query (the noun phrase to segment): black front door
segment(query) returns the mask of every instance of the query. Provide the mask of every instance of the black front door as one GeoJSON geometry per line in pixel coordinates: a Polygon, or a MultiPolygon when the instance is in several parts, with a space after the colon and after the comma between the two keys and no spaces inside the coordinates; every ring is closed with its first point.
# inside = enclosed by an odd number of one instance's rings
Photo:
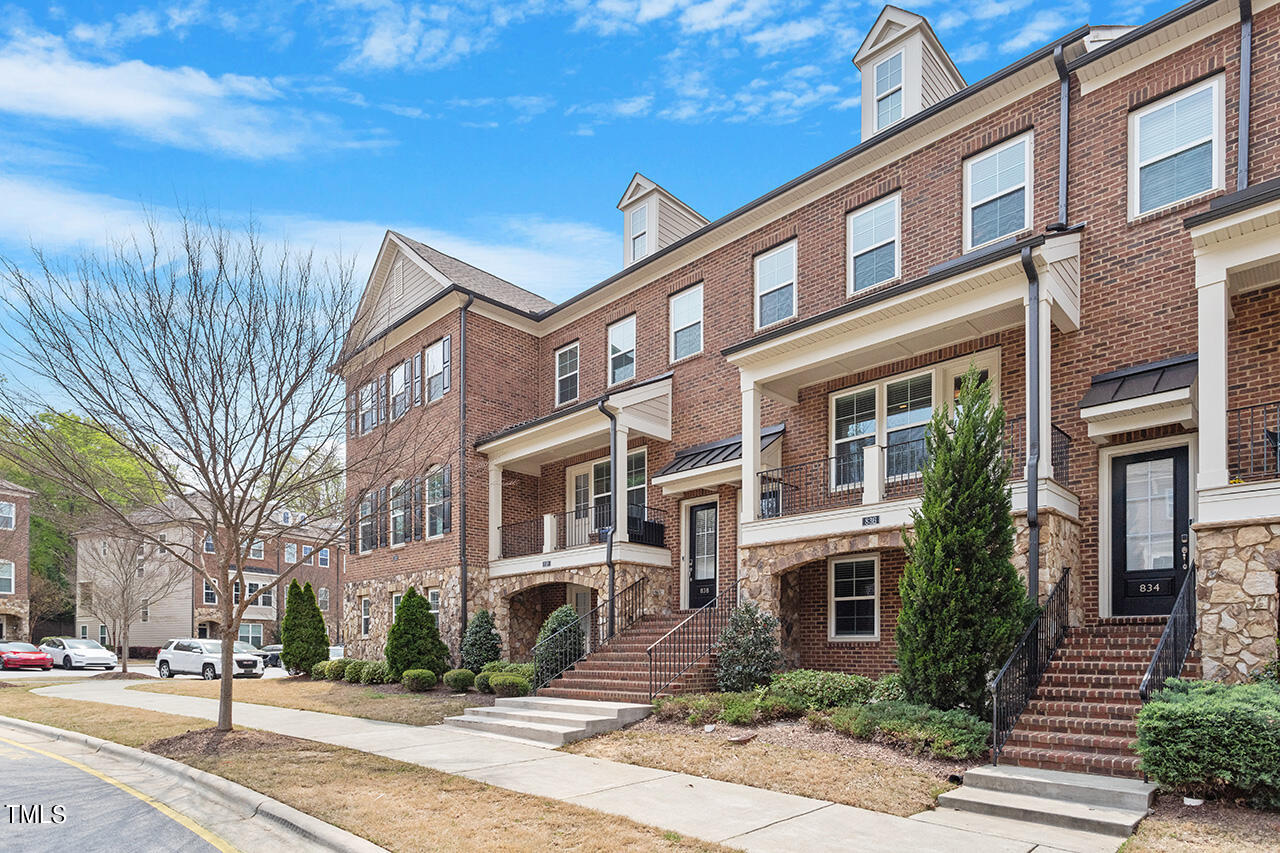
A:
{"type": "Polygon", "coordinates": [[[1185,446],[1113,458],[1111,471],[1112,513],[1111,551],[1113,615],[1164,615],[1169,613],[1188,569],[1190,558],[1189,524],[1188,451],[1185,446]]]}
{"type": "Polygon", "coordinates": [[[688,507],[686,529],[688,538],[687,551],[688,556],[689,588],[688,602],[690,608],[701,608],[716,598],[717,582],[717,552],[718,528],[717,521],[718,503],[712,502],[688,507]]]}

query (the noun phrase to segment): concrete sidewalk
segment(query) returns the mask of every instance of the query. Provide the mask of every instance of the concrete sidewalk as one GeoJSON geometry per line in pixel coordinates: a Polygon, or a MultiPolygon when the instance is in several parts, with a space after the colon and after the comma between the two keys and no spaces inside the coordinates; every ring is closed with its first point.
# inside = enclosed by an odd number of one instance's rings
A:
{"type": "MultiPolygon", "coordinates": [[[[851,847],[867,853],[896,853],[903,850],[965,853],[1061,853],[1047,842],[1052,834],[1047,826],[1044,840],[1022,840],[941,826],[810,798],[582,756],[442,726],[420,727],[236,702],[235,722],[239,725],[351,748],[465,777],[515,791],[566,801],[685,835],[749,851],[847,852],[851,847]]],[[[54,686],[33,691],[43,695],[97,702],[214,720],[218,714],[215,700],[129,690],[127,682],[103,681],[54,686]]]]}

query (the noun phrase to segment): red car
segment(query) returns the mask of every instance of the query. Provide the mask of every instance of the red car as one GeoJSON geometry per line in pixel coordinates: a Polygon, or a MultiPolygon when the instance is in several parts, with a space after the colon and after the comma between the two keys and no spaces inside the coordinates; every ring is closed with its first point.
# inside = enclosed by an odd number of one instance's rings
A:
{"type": "Polygon", "coordinates": [[[11,669],[19,669],[27,667],[38,667],[46,671],[52,669],[53,661],[52,657],[31,644],[18,642],[0,643],[0,667],[6,670],[11,669]]]}

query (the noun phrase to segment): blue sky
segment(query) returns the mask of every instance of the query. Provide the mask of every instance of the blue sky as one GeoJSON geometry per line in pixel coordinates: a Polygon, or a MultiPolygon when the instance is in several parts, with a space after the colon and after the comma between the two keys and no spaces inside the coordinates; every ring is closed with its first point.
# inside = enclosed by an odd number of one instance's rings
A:
{"type": "MultiPolygon", "coordinates": [[[[385,228],[396,228],[559,301],[621,267],[621,217],[615,203],[637,169],[713,219],[858,142],[858,78],[850,60],[882,4],[789,0],[438,0],[332,0],[325,2],[164,0],[136,3],[7,4],[0,2],[0,253],[20,253],[29,241],[63,252],[135,230],[147,207],[163,222],[178,205],[209,206],[230,223],[255,215],[268,234],[321,252],[354,255],[362,279],[385,228]]],[[[970,83],[1081,24],[1140,24],[1177,5],[1171,2],[984,0],[902,4],[928,18],[970,83]]]]}

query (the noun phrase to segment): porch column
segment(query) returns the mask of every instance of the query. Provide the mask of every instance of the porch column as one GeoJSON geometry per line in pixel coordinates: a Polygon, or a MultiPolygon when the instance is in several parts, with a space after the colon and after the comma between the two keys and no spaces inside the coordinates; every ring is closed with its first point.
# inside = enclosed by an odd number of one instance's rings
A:
{"type": "Polygon", "coordinates": [[[741,410],[742,430],[742,457],[741,461],[742,483],[741,521],[745,523],[755,520],[759,512],[760,498],[760,487],[759,478],[761,450],[760,441],[761,394],[758,386],[744,374],[741,379],[742,406],[741,410]]]}
{"type": "Polygon", "coordinates": [[[489,530],[489,560],[495,560],[501,558],[501,536],[500,529],[502,522],[502,484],[503,468],[490,461],[488,468],[488,487],[489,497],[488,508],[489,530]]]}
{"type": "Polygon", "coordinates": [[[1196,486],[1202,488],[1227,486],[1229,479],[1227,456],[1227,334],[1230,311],[1228,286],[1225,279],[1197,285],[1198,311],[1198,381],[1199,471],[1196,486]]]}
{"type": "Polygon", "coordinates": [[[1052,456],[1053,437],[1051,363],[1052,301],[1042,296],[1039,303],[1039,362],[1040,432],[1039,436],[1041,452],[1038,469],[1038,478],[1053,477],[1052,456]]]}
{"type": "Polygon", "coordinates": [[[616,431],[617,439],[617,470],[612,472],[612,493],[614,497],[614,543],[628,542],[627,467],[629,428],[619,423],[616,431]]]}

